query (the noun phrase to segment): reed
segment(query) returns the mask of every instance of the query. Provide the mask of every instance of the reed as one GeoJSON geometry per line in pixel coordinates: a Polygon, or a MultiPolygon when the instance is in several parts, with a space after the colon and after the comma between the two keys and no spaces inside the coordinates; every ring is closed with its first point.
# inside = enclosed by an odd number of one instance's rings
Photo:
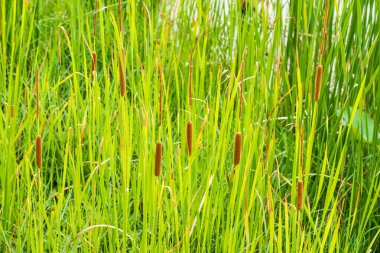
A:
{"type": "Polygon", "coordinates": [[[242,136],[241,132],[237,132],[239,133],[236,133],[235,137],[234,154],[234,165],[237,166],[240,162],[241,157],[242,141],[242,136]]]}
{"type": "Polygon", "coordinates": [[[155,162],[155,176],[158,177],[159,177],[161,173],[162,159],[162,143],[161,141],[157,141],[156,145],[155,162]]]}
{"type": "Polygon", "coordinates": [[[319,64],[317,67],[316,71],[315,88],[315,101],[317,102],[319,100],[320,96],[320,91],[322,79],[322,75],[323,69],[322,65],[319,64]]]}
{"type": "Polygon", "coordinates": [[[192,154],[192,147],[193,131],[192,122],[190,119],[187,123],[187,145],[188,155],[191,156],[192,154]]]}
{"type": "Polygon", "coordinates": [[[42,139],[40,135],[38,135],[36,139],[36,164],[39,169],[41,169],[42,165],[42,139]]]}
{"type": "Polygon", "coordinates": [[[297,183],[297,201],[296,206],[297,210],[302,210],[303,204],[303,181],[301,180],[300,179],[297,183]]]}

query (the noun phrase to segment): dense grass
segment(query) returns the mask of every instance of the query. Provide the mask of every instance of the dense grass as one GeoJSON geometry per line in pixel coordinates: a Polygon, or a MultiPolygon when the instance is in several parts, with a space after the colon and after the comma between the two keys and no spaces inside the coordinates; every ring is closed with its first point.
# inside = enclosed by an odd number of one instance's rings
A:
{"type": "Polygon", "coordinates": [[[301,1],[280,2],[240,1],[129,1],[29,0],[21,1],[1,0],[0,5],[0,96],[2,108],[0,112],[0,252],[69,252],[73,251],[108,252],[150,251],[155,252],[367,252],[380,250],[380,151],[378,138],[380,115],[379,69],[380,57],[380,4],[379,0],[301,1]],[[354,114],[371,116],[374,123],[374,139],[365,142],[354,123],[354,114]],[[342,125],[342,111],[350,107],[349,121],[342,125]],[[155,145],[162,141],[162,166],[154,165],[161,159],[155,145]],[[42,140],[42,162],[38,156],[38,134],[42,140]],[[318,64],[321,77],[316,78],[318,64]]]}

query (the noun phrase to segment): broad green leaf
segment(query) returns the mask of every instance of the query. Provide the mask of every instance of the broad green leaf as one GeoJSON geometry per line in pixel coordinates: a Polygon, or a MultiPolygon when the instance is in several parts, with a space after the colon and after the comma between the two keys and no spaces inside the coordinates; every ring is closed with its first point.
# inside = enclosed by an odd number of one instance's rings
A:
{"type": "MultiPolygon", "coordinates": [[[[341,112],[342,111],[338,109],[337,113],[339,116],[342,115],[342,125],[347,126],[349,125],[350,119],[352,117],[353,117],[352,126],[351,124],[352,131],[357,138],[362,140],[367,143],[372,143],[375,138],[375,124],[373,119],[366,112],[357,110],[354,113],[352,107],[348,107],[343,111],[343,115],[341,112]]],[[[377,133],[377,141],[379,144],[380,138],[380,133],[377,133]]]]}

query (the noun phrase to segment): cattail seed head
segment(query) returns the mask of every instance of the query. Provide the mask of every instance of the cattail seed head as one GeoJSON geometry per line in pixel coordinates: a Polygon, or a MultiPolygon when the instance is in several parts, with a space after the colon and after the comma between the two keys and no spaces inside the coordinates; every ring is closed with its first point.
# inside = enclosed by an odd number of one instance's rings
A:
{"type": "Polygon", "coordinates": [[[156,145],[155,162],[155,175],[156,177],[160,176],[161,171],[162,159],[162,143],[161,141],[157,141],[156,145]]]}
{"type": "Polygon", "coordinates": [[[192,123],[190,119],[187,123],[187,147],[189,156],[193,155],[192,154],[192,146],[193,132],[192,123]]]}
{"type": "Polygon", "coordinates": [[[297,183],[297,201],[296,206],[297,210],[301,210],[303,206],[303,181],[301,180],[300,179],[297,183]]]}
{"type": "Polygon", "coordinates": [[[97,55],[95,51],[93,51],[92,54],[92,62],[90,76],[92,81],[93,79],[93,72],[96,71],[97,59],[97,55]]]}
{"type": "Polygon", "coordinates": [[[82,124],[81,135],[81,142],[83,143],[85,132],[86,127],[86,123],[85,122],[82,124]]]}
{"type": "Polygon", "coordinates": [[[124,97],[126,90],[126,86],[124,72],[122,62],[123,62],[122,59],[119,58],[119,73],[120,89],[120,94],[123,98],[124,97]]]}
{"type": "Polygon", "coordinates": [[[42,165],[42,139],[40,135],[38,135],[36,139],[36,161],[37,167],[41,169],[42,165]]]}
{"type": "Polygon", "coordinates": [[[320,96],[320,92],[322,79],[322,75],[323,69],[322,65],[319,64],[317,67],[316,73],[315,86],[315,101],[318,101],[320,96]]]}
{"type": "Polygon", "coordinates": [[[237,166],[239,164],[241,156],[242,142],[242,136],[241,132],[237,132],[239,133],[236,133],[235,138],[234,155],[234,165],[237,166]]]}
{"type": "Polygon", "coordinates": [[[12,104],[10,107],[10,116],[13,120],[14,116],[14,107],[12,104]]]}

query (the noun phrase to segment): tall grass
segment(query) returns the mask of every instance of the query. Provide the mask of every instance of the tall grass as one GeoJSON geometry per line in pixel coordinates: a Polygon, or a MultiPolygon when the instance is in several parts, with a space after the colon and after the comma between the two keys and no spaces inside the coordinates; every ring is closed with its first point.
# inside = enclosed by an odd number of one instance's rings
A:
{"type": "Polygon", "coordinates": [[[0,1],[0,144],[0,252],[7,252],[263,252],[379,252],[380,222],[380,152],[378,134],[372,142],[365,142],[353,134],[353,120],[356,112],[365,112],[373,118],[375,134],[379,132],[380,4],[378,0],[232,1],[138,1],[134,0],[58,1],[0,1]],[[349,107],[353,109],[347,124],[342,124],[342,112],[349,107]],[[43,148],[37,148],[36,138],[43,136],[43,148]],[[12,118],[7,110],[13,108],[12,118]]]}

